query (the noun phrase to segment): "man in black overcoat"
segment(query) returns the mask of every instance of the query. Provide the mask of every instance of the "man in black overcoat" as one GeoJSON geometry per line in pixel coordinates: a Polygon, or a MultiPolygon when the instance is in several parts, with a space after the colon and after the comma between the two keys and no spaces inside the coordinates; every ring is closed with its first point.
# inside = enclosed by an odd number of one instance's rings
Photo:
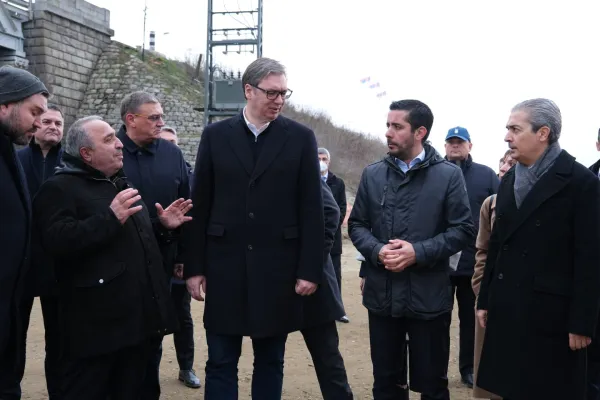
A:
{"type": "Polygon", "coordinates": [[[27,145],[36,130],[41,128],[41,116],[47,109],[48,90],[38,78],[24,70],[4,65],[0,70],[0,254],[0,399],[7,400],[19,399],[21,395],[18,376],[18,371],[22,363],[23,329],[20,311],[23,290],[28,284],[25,278],[30,262],[29,256],[30,222],[31,207],[27,183],[22,166],[19,161],[13,144],[27,145]]]}
{"type": "Polygon", "coordinates": [[[192,220],[184,228],[186,254],[184,273],[189,291],[196,300],[202,299],[202,291],[206,294],[204,317],[208,351],[205,390],[206,399],[237,399],[237,366],[244,335],[252,338],[254,351],[253,397],[262,400],[280,399],[282,390],[284,353],[287,334],[303,327],[303,296],[312,295],[323,278],[324,227],[316,139],[312,130],[279,114],[290,95],[284,68],[279,62],[261,57],[249,65],[242,78],[247,105],[239,115],[207,126],[202,135],[194,171],[192,220]]]}
{"type": "Polygon", "coordinates": [[[336,275],[330,254],[334,241],[339,222],[339,208],[327,183],[321,182],[323,199],[325,231],[325,245],[323,253],[323,282],[312,296],[307,297],[305,301],[304,326],[301,332],[312,358],[322,394],[324,400],[340,400],[353,398],[352,392],[349,385],[343,359],[339,349],[339,338],[336,323],[345,313],[336,275]]]}
{"type": "Polygon", "coordinates": [[[497,196],[495,225],[491,236],[487,261],[478,301],[478,321],[483,326],[487,326],[477,381],[478,386],[510,400],[540,399],[551,400],[581,400],[585,398],[587,350],[596,329],[600,300],[600,180],[559,146],[558,140],[561,132],[561,113],[555,103],[546,99],[532,99],[514,106],[507,124],[506,141],[511,149],[510,156],[518,162],[502,179],[497,196]]]}

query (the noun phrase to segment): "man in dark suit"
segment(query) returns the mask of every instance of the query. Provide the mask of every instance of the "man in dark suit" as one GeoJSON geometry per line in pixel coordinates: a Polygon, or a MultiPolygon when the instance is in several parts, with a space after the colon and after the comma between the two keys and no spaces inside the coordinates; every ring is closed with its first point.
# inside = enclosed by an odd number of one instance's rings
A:
{"type": "MultiPolygon", "coordinates": [[[[161,255],[147,208],[137,190],[130,186],[123,172],[123,145],[111,127],[98,116],[79,119],[69,128],[63,159],[64,166],[42,185],[33,202],[33,223],[43,248],[53,261],[59,288],[59,318],[64,371],[61,388],[63,400],[105,400],[128,400],[141,398],[148,360],[155,351],[157,341],[177,328],[177,323],[169,292],[161,255]]],[[[183,201],[157,213],[165,229],[174,230],[187,220],[186,213],[188,208],[183,201]]]]}
{"type": "Polygon", "coordinates": [[[1,223],[0,236],[0,399],[5,400],[20,399],[21,393],[19,385],[18,370],[22,364],[23,329],[20,310],[23,289],[27,286],[26,277],[29,260],[30,214],[30,200],[24,173],[13,144],[27,145],[36,130],[41,128],[41,115],[46,111],[48,91],[42,82],[35,76],[24,70],[4,65],[0,70],[0,219],[1,223]]]}
{"type": "MultiPolygon", "coordinates": [[[[32,261],[28,276],[29,285],[21,303],[21,311],[24,330],[22,335],[25,343],[29,324],[31,311],[35,297],[40,297],[44,326],[45,348],[46,353],[44,366],[47,388],[50,400],[60,399],[60,367],[59,362],[60,346],[58,328],[58,301],[55,282],[55,277],[51,265],[44,264],[44,256],[38,253],[41,249],[34,245],[32,249],[32,261]]],[[[45,180],[54,175],[55,169],[60,163],[62,152],[61,141],[63,137],[64,118],[62,112],[58,106],[49,103],[47,111],[41,116],[42,128],[37,130],[28,146],[18,151],[18,156],[23,167],[27,181],[29,193],[32,200],[45,180]]],[[[18,372],[18,382],[22,380],[26,363],[22,363],[18,372]]],[[[22,346],[22,359],[26,360],[26,346],[22,346]]]]}
{"type": "MultiPolygon", "coordinates": [[[[342,234],[341,230],[346,214],[347,210],[346,191],[344,181],[329,170],[331,159],[330,152],[325,148],[319,148],[318,151],[319,162],[320,162],[321,177],[327,184],[330,188],[333,196],[340,210],[340,215],[338,227],[335,234],[335,239],[330,253],[339,289],[341,294],[342,288],[341,255],[342,255],[342,234]]],[[[348,323],[349,319],[345,314],[337,320],[341,322],[348,323]]]]}
{"type": "Polygon", "coordinates": [[[194,172],[192,221],[184,228],[186,253],[184,273],[189,291],[196,300],[203,299],[201,291],[206,293],[204,317],[208,349],[205,386],[205,399],[238,399],[237,367],[243,336],[252,337],[254,351],[253,398],[268,400],[281,399],[285,344],[288,333],[303,328],[303,297],[313,294],[323,279],[324,226],[316,140],[312,130],[279,114],[292,91],[288,89],[285,68],[275,60],[260,58],[248,65],[242,79],[247,105],[238,116],[206,126],[201,139],[194,172]]]}
{"type": "Polygon", "coordinates": [[[323,180],[321,184],[323,197],[325,232],[325,244],[323,254],[323,282],[314,294],[306,298],[304,314],[305,324],[301,332],[312,358],[322,394],[324,400],[340,400],[353,398],[352,392],[349,385],[343,359],[339,349],[339,337],[335,321],[340,319],[345,313],[331,257],[329,253],[333,245],[339,222],[339,208],[328,185],[323,180]]]}
{"type": "Polygon", "coordinates": [[[496,203],[496,221],[490,240],[487,261],[479,295],[477,317],[486,332],[477,381],[479,387],[511,400],[538,399],[585,399],[587,350],[596,330],[600,300],[600,201],[600,180],[559,146],[562,122],[560,111],[554,102],[546,99],[531,99],[514,106],[508,121],[506,139],[511,150],[510,156],[518,162],[501,180],[496,203]]]}
{"type": "MultiPolygon", "coordinates": [[[[590,165],[590,170],[596,175],[600,178],[600,160],[598,160],[598,161],[591,166],[590,165]]],[[[598,131],[598,135],[596,145],[597,151],[599,151],[600,153],[600,128],[598,131]]]]}

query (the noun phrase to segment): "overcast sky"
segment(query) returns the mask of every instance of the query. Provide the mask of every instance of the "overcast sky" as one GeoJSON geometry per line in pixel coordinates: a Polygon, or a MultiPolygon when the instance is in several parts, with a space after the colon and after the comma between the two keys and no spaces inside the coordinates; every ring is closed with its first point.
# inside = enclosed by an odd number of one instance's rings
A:
{"type": "MultiPolygon", "coordinates": [[[[326,112],[336,124],[384,138],[387,109],[391,101],[406,98],[420,99],[431,107],[435,118],[430,139],[442,154],[445,134],[449,128],[459,125],[466,127],[472,135],[474,160],[497,169],[497,161],[507,148],[504,138],[505,126],[512,106],[523,100],[536,97],[546,97],[556,101],[563,114],[562,146],[587,167],[600,157],[594,146],[600,122],[600,35],[597,18],[600,13],[600,2],[588,0],[508,0],[492,2],[477,0],[427,0],[415,1],[375,0],[354,3],[344,0],[264,0],[263,55],[281,61],[288,68],[288,85],[294,92],[291,100],[296,104],[326,112]],[[359,80],[368,75],[388,96],[376,98],[376,89],[369,89],[359,80]]],[[[206,51],[207,3],[202,0],[147,0],[146,32],[156,30],[156,50],[174,58],[183,59],[186,54],[195,56],[206,51]]],[[[142,44],[145,0],[87,0],[111,11],[111,26],[115,31],[114,39],[134,46],[142,44]]],[[[222,54],[217,48],[217,62],[243,70],[255,55],[222,54]]],[[[214,10],[256,9],[258,0],[214,0],[214,10]]],[[[255,23],[249,15],[216,20],[215,28],[234,28],[255,23]]]]}

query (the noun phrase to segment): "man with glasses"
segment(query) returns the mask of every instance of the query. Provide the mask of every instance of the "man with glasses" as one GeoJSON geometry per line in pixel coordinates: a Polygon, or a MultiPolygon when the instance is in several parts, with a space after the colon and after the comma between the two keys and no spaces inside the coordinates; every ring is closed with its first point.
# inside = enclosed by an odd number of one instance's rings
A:
{"type": "Polygon", "coordinates": [[[316,139],[312,130],[279,114],[292,92],[288,89],[285,68],[276,60],[261,58],[251,63],[244,73],[242,80],[247,105],[239,115],[207,126],[201,138],[194,172],[192,198],[195,205],[191,214],[193,220],[184,228],[186,253],[184,275],[193,299],[202,300],[207,290],[204,315],[208,352],[206,368],[205,400],[229,400],[238,398],[237,368],[244,336],[251,336],[254,353],[254,369],[252,385],[252,398],[264,400],[279,400],[282,394],[284,356],[287,333],[304,328],[303,297],[313,294],[323,279],[324,227],[323,205],[316,139]]]}
{"type": "MultiPolygon", "coordinates": [[[[160,103],[154,95],[141,91],[126,95],[121,102],[121,117],[124,124],[117,135],[123,144],[123,168],[128,180],[139,192],[149,211],[155,235],[161,250],[165,270],[168,277],[182,277],[181,265],[182,247],[179,242],[180,228],[171,231],[161,224],[159,216],[171,207],[182,208],[192,203],[188,200],[190,193],[188,170],[182,152],[177,146],[165,140],[159,140],[165,117],[160,103]]],[[[154,400],[160,398],[159,369],[162,352],[162,346],[158,342],[156,356],[148,361],[143,400],[154,400]]],[[[193,382],[195,387],[199,385],[199,381],[191,368],[182,375],[184,382],[193,382]]]]}

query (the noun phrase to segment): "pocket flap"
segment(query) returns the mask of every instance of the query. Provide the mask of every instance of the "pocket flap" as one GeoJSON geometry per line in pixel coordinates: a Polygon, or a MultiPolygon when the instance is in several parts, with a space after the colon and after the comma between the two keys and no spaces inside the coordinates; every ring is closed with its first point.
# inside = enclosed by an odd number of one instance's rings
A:
{"type": "Polygon", "coordinates": [[[206,230],[206,234],[212,236],[223,236],[225,231],[225,230],[224,226],[215,224],[209,224],[206,230]]]}
{"type": "Polygon", "coordinates": [[[285,228],[284,229],[283,233],[284,239],[294,239],[299,237],[299,230],[298,226],[294,226],[285,228]]]}
{"type": "Polygon", "coordinates": [[[82,271],[78,274],[74,275],[72,281],[74,287],[97,287],[105,285],[119,276],[124,272],[126,268],[125,263],[114,263],[89,271],[82,271]]]}
{"type": "Polygon", "coordinates": [[[562,275],[539,275],[534,277],[534,290],[537,291],[552,294],[566,296],[572,296],[572,286],[570,277],[562,275]]]}

